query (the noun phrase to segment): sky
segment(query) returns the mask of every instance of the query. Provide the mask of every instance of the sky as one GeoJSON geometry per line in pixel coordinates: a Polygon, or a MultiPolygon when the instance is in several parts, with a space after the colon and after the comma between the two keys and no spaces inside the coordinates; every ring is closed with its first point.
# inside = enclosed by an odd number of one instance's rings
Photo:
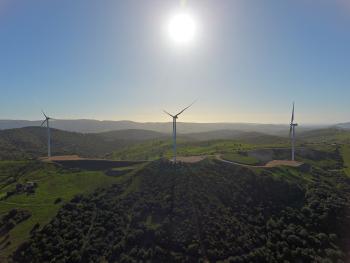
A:
{"type": "Polygon", "coordinates": [[[41,119],[41,108],[54,118],[63,119],[129,120],[146,122],[161,121],[170,121],[163,109],[175,113],[198,98],[196,104],[182,115],[180,121],[191,122],[233,122],[286,123],[290,121],[292,102],[296,102],[296,122],[308,124],[334,123],[350,121],[350,0],[187,0],[185,7],[177,0],[30,0],[0,0],[0,119],[41,119]],[[192,16],[198,28],[194,41],[189,45],[179,45],[170,40],[165,28],[174,13],[182,12],[184,7],[192,16]]]}

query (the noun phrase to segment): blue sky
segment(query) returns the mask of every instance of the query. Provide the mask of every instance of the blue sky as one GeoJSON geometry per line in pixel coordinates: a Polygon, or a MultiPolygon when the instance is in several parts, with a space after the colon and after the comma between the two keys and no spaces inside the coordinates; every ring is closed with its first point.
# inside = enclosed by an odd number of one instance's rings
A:
{"type": "Polygon", "coordinates": [[[172,44],[164,32],[164,27],[173,12],[179,9],[179,0],[130,0],[124,1],[98,0],[0,0],[0,119],[39,119],[41,107],[55,118],[92,118],[104,120],[169,121],[162,111],[163,107],[173,113],[198,98],[198,102],[182,117],[181,121],[210,122],[236,122],[289,123],[292,100],[296,100],[296,118],[301,123],[330,123],[350,121],[350,4],[345,0],[219,0],[187,0],[187,8],[194,14],[199,28],[196,41],[189,47],[182,47],[172,44]]]}

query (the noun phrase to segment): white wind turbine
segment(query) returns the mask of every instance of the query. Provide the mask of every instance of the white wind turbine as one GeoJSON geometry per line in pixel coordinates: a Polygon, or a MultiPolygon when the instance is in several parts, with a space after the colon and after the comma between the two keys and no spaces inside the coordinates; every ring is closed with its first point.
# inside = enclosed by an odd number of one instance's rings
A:
{"type": "Polygon", "coordinates": [[[177,120],[179,115],[181,114],[186,110],[192,106],[195,102],[195,101],[188,106],[175,115],[173,115],[164,110],[163,111],[167,114],[173,118],[173,147],[174,155],[173,160],[175,164],[176,162],[176,120],[177,120]]]}
{"type": "Polygon", "coordinates": [[[51,138],[50,129],[49,122],[52,118],[47,116],[44,112],[45,111],[42,111],[43,115],[44,115],[45,119],[42,123],[41,126],[43,126],[46,122],[47,126],[48,146],[48,158],[52,157],[51,156],[51,138]]]}
{"type": "Polygon", "coordinates": [[[295,127],[299,125],[296,123],[294,123],[294,113],[295,109],[294,111],[295,106],[294,105],[294,101],[293,103],[293,107],[291,120],[290,127],[290,133],[289,135],[291,139],[292,147],[292,161],[295,161],[295,127]]]}

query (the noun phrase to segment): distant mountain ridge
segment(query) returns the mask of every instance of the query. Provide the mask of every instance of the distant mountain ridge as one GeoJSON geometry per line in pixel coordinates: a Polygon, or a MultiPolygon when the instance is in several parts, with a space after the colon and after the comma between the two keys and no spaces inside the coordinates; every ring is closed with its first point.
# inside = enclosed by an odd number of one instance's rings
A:
{"type": "MultiPolygon", "coordinates": [[[[89,133],[95,133],[133,129],[148,130],[163,133],[171,133],[172,129],[172,124],[169,122],[153,122],[143,123],[124,120],[122,121],[103,121],[83,119],[79,119],[77,120],[56,120],[51,122],[51,127],[58,129],[72,132],[89,133]]],[[[184,134],[191,133],[208,132],[220,130],[232,130],[246,132],[258,132],[273,135],[284,135],[288,134],[289,124],[267,124],[245,123],[190,123],[178,122],[177,127],[178,132],[184,134]]],[[[12,120],[0,120],[0,130],[26,127],[33,126],[40,126],[42,121],[12,120]]],[[[327,127],[327,125],[309,125],[305,126],[300,126],[297,130],[302,131],[327,127]]]]}
{"type": "Polygon", "coordinates": [[[233,130],[214,130],[216,131],[202,132],[194,133],[180,134],[179,137],[185,139],[195,141],[199,141],[222,140],[238,140],[244,142],[259,143],[259,141],[263,141],[266,143],[279,142],[284,141],[287,139],[284,137],[258,132],[245,131],[233,130]]]}
{"type": "MultiPolygon", "coordinates": [[[[52,147],[52,155],[71,155],[75,154],[84,157],[105,157],[118,150],[148,141],[157,142],[161,141],[171,144],[172,138],[170,134],[147,130],[135,129],[121,130],[99,133],[82,133],[65,131],[53,128],[51,129],[52,147]]],[[[47,132],[45,127],[35,127],[29,127],[0,130],[0,159],[16,159],[25,157],[30,158],[34,158],[46,155],[47,149],[47,132]]],[[[245,132],[233,130],[217,130],[217,131],[183,134],[178,132],[178,139],[182,141],[191,142],[195,142],[215,140],[239,140],[246,142],[258,143],[263,141],[267,143],[284,141],[286,138],[255,132],[245,132]]]]}
{"type": "Polygon", "coordinates": [[[313,142],[325,142],[332,143],[330,142],[337,143],[341,142],[344,143],[349,143],[350,141],[350,130],[348,129],[341,128],[337,126],[333,127],[332,127],[325,129],[314,130],[303,132],[305,133],[300,134],[299,138],[306,141],[313,142]]]}
{"type": "MultiPolygon", "coordinates": [[[[64,131],[52,128],[51,131],[52,155],[69,155],[76,154],[85,157],[104,157],[119,148],[132,145],[147,140],[166,137],[166,135],[151,131],[135,130],[127,130],[94,134],[85,134],[81,133],[64,131]]],[[[12,129],[0,130],[0,159],[13,159],[26,157],[33,158],[47,155],[47,135],[46,128],[40,127],[25,127],[12,129]]]]}
{"type": "MultiPolygon", "coordinates": [[[[52,151],[53,155],[69,155],[76,154],[85,157],[105,157],[110,156],[113,152],[138,145],[144,144],[150,146],[164,144],[167,148],[172,142],[172,137],[170,133],[164,133],[150,130],[132,129],[111,131],[99,133],[82,133],[65,131],[53,128],[51,129],[52,139],[52,151]]],[[[0,130],[0,159],[19,159],[24,157],[35,158],[46,155],[47,149],[47,132],[45,127],[26,127],[12,129],[0,130]]],[[[281,136],[252,131],[228,130],[216,130],[214,131],[191,133],[178,133],[178,139],[183,143],[200,143],[206,141],[229,140],[239,141],[243,143],[260,144],[284,144],[289,143],[289,138],[284,134],[286,136],[281,136]]],[[[350,141],[350,130],[334,127],[324,129],[308,130],[302,132],[298,132],[298,142],[320,142],[324,141],[336,143],[340,141],[350,141]]]]}
{"type": "Polygon", "coordinates": [[[336,125],[336,127],[344,129],[350,129],[350,122],[346,122],[348,123],[341,123],[336,125]]]}

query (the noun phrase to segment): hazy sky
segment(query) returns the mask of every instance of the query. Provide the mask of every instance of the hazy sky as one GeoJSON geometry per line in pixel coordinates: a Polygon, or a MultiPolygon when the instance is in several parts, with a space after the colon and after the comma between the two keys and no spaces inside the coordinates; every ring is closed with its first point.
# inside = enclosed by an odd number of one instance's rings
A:
{"type": "Polygon", "coordinates": [[[170,17],[179,7],[180,0],[0,0],[0,119],[39,119],[41,107],[55,118],[90,118],[115,120],[128,119],[138,121],[169,121],[162,108],[174,113],[197,98],[198,102],[182,117],[180,121],[213,122],[242,122],[289,123],[292,100],[296,100],[296,120],[301,123],[320,123],[350,121],[350,0],[188,0],[187,7],[194,16],[199,29],[194,44],[187,46],[175,45],[163,30],[170,17]]]}

